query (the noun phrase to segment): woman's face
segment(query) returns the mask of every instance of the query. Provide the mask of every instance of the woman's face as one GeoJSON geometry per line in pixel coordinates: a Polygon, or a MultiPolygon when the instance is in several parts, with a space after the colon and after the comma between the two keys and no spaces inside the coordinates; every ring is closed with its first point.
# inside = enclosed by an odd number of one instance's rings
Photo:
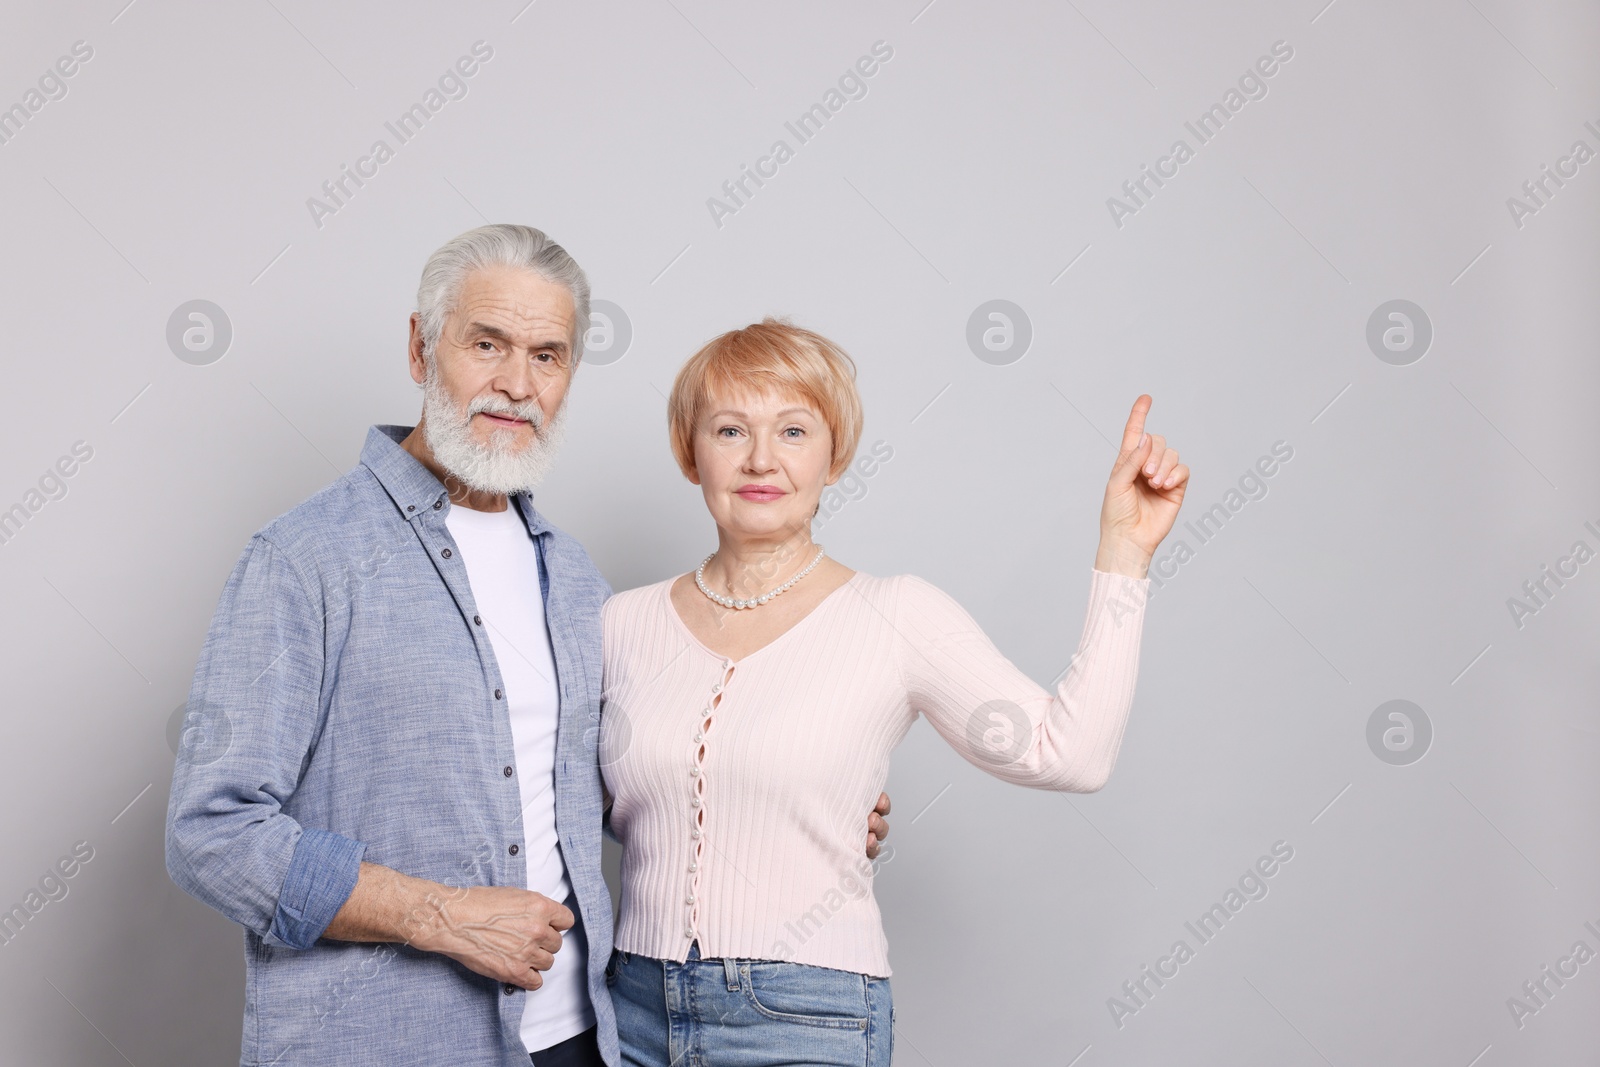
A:
{"type": "Polygon", "coordinates": [[[831,484],[832,437],[826,421],[811,404],[792,394],[745,391],[733,394],[714,393],[696,430],[694,449],[697,478],[714,521],[727,533],[744,538],[782,538],[807,530],[825,485],[831,484]]]}

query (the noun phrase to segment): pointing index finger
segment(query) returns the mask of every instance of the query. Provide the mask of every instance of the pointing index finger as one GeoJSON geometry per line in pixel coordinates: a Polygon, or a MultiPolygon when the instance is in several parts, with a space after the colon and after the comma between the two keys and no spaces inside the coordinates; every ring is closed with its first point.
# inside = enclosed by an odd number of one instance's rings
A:
{"type": "Polygon", "coordinates": [[[1121,447],[1122,453],[1127,454],[1138,449],[1144,428],[1145,418],[1152,404],[1152,399],[1149,394],[1141,394],[1135,401],[1125,428],[1121,447]]]}

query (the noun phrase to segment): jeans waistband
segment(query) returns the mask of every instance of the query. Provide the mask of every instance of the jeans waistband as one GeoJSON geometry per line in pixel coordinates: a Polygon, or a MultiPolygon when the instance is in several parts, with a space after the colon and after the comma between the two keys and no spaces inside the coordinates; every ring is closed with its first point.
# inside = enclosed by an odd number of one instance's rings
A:
{"type": "Polygon", "coordinates": [[[710,963],[721,962],[723,968],[726,985],[728,990],[732,991],[740,989],[740,979],[737,961],[733,957],[708,958],[702,957],[699,951],[698,940],[691,946],[686,958],[686,963],[710,963]]]}

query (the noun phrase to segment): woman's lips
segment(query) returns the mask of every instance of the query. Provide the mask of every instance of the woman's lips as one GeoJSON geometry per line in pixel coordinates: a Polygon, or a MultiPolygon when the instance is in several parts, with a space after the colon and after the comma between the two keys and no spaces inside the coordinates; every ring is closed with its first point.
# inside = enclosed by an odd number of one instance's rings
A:
{"type": "Polygon", "coordinates": [[[755,502],[769,502],[779,499],[785,495],[784,491],[771,487],[746,487],[736,491],[739,496],[747,500],[755,502]]]}

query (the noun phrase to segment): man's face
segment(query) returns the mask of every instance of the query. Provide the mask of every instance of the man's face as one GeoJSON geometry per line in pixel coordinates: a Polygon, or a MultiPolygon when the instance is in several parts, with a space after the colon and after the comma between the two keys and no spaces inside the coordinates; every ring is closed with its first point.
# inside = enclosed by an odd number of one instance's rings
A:
{"type": "Polygon", "coordinates": [[[425,387],[423,422],[427,443],[441,465],[473,489],[509,494],[534,487],[547,471],[561,436],[565,399],[573,371],[572,341],[576,310],[569,290],[527,270],[498,267],[476,270],[468,276],[429,361],[423,358],[418,319],[412,316],[411,376],[425,387]]]}

